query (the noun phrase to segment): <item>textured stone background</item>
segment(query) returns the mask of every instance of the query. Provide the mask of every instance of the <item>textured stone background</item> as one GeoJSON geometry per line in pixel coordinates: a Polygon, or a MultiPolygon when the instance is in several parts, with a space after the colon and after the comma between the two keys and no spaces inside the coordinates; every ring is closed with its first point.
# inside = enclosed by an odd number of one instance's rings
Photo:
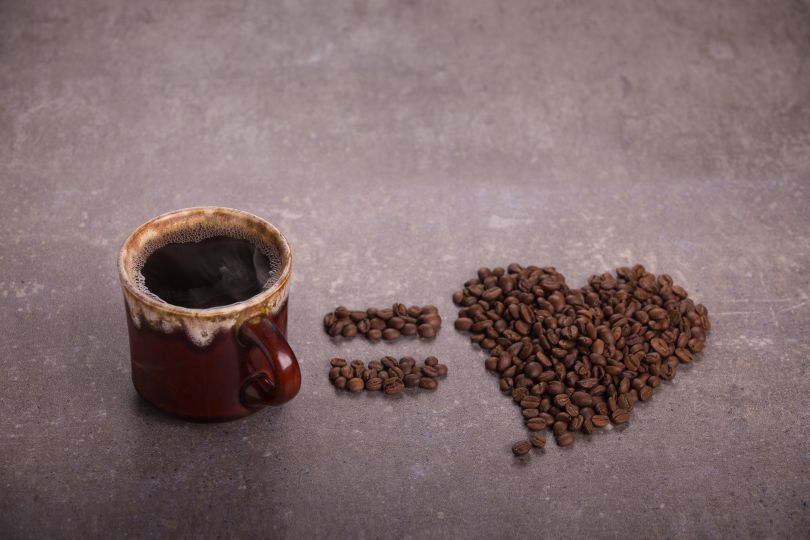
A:
{"type": "Polygon", "coordinates": [[[802,536],[810,529],[810,377],[807,336],[810,316],[810,5],[807,1],[483,1],[228,2],[24,1],[0,1],[0,523],[1,537],[176,536],[228,537],[667,537],[802,536]],[[593,273],[636,262],[670,274],[709,308],[715,325],[702,359],[640,408],[628,429],[603,432],[566,449],[550,446],[523,464],[508,449],[524,433],[518,413],[482,367],[483,355],[452,329],[451,293],[479,267],[515,261],[557,266],[576,285],[593,273]],[[289,335],[303,365],[304,387],[289,405],[233,423],[202,426],[166,418],[138,400],[131,384],[124,315],[115,269],[116,249],[137,225],[161,212],[194,205],[224,205],[249,210],[281,226],[297,253],[289,335]],[[438,392],[398,398],[335,395],[324,368],[330,356],[376,358],[386,354],[441,355],[452,371],[438,392]],[[332,344],[319,327],[322,314],[339,304],[361,307],[396,302],[438,304],[447,324],[434,343],[406,341],[394,345],[332,344]]]}

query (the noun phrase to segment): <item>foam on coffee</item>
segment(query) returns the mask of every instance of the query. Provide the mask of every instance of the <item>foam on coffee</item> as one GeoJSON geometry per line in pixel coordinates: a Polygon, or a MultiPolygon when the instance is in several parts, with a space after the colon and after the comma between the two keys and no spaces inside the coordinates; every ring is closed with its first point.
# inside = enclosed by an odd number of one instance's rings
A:
{"type": "Polygon", "coordinates": [[[147,286],[143,270],[150,256],[160,249],[172,244],[183,244],[198,243],[204,240],[222,236],[247,241],[257,248],[266,259],[267,268],[263,270],[262,274],[267,276],[262,287],[263,291],[269,288],[278,280],[282,267],[281,259],[277,248],[245,228],[221,223],[209,223],[196,224],[167,231],[146,241],[138,252],[132,257],[128,273],[132,278],[137,289],[143,294],[164,304],[170,303],[153,293],[147,286]]]}

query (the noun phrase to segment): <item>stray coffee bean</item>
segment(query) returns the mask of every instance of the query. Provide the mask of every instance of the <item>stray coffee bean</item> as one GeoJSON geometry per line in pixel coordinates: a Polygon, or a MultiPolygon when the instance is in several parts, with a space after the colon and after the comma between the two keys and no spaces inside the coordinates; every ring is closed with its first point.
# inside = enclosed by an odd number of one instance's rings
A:
{"type": "Polygon", "coordinates": [[[519,405],[531,439],[513,444],[512,452],[524,456],[532,446],[542,448],[546,441],[538,432],[551,428],[559,447],[574,444],[576,432],[590,433],[611,423],[619,425],[628,423],[636,402],[650,400],[661,382],[674,378],[680,365],[691,363],[704,347],[706,335],[711,328],[707,308],[690,300],[686,291],[665,274],[655,276],[640,265],[592,276],[585,287],[574,289],[568,287],[563,276],[552,267],[522,266],[514,262],[506,268],[479,268],[477,277],[467,281],[462,289],[453,294],[453,301],[461,307],[454,325],[457,330],[471,333],[470,340],[489,353],[484,366],[499,377],[499,387],[519,405]]]}

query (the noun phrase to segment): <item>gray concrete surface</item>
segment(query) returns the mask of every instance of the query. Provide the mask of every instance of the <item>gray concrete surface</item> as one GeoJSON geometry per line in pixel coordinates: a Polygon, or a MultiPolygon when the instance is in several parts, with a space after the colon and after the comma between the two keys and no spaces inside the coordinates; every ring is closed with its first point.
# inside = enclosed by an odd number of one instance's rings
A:
{"type": "Polygon", "coordinates": [[[162,2],[4,1],[0,3],[0,537],[67,537],[478,538],[509,537],[801,537],[810,530],[810,373],[808,369],[810,306],[810,5],[805,1],[548,1],[162,2]],[[701,360],[639,410],[630,428],[600,434],[564,450],[552,445],[525,463],[514,460],[508,447],[524,434],[517,412],[482,367],[483,355],[452,329],[451,293],[479,266],[515,261],[557,266],[576,285],[593,273],[635,262],[669,273],[710,309],[715,326],[701,360]],[[303,365],[302,394],[288,405],[233,423],[200,426],[166,417],[139,401],[131,384],[123,305],[114,270],[117,248],[136,225],[161,212],[193,205],[223,205],[249,210],[281,226],[297,253],[289,335],[303,365]],[[325,364],[332,355],[371,359],[387,354],[441,355],[452,371],[439,391],[398,399],[337,396],[327,382],[325,364]],[[447,324],[434,343],[332,344],[319,327],[322,314],[337,305],[383,305],[395,301],[438,304],[447,324]]]}

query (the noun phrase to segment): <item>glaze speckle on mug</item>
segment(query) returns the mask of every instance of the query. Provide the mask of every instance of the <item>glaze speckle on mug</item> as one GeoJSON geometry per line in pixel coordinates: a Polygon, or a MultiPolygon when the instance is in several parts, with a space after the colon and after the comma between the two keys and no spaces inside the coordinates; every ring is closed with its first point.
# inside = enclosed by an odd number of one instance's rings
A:
{"type": "Polygon", "coordinates": [[[144,325],[167,334],[181,329],[192,343],[200,347],[208,346],[218,332],[228,331],[242,321],[255,316],[277,314],[286,302],[292,263],[289,246],[281,233],[271,224],[248,213],[225,208],[206,207],[181,210],[162,215],[139,227],[125,242],[119,258],[119,273],[130,318],[138,329],[144,325]],[[226,236],[248,240],[255,243],[270,262],[271,272],[263,290],[255,296],[241,302],[207,309],[195,309],[169,304],[146,288],[141,270],[150,254],[170,243],[195,242],[217,236],[226,236]]]}

